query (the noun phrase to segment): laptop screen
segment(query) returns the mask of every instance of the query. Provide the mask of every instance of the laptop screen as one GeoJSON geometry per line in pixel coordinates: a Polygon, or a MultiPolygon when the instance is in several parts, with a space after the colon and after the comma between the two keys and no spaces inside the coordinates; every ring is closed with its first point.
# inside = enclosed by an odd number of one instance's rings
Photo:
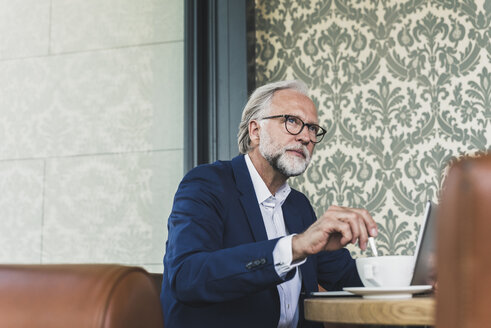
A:
{"type": "Polygon", "coordinates": [[[430,201],[428,201],[426,206],[425,215],[420,230],[416,247],[415,256],[416,260],[413,277],[410,285],[433,285],[436,280],[436,228],[437,206],[430,201]]]}

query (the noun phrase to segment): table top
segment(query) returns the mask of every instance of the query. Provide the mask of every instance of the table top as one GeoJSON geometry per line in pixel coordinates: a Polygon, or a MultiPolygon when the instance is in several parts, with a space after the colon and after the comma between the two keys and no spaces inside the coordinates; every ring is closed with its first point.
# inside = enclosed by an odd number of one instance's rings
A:
{"type": "Polygon", "coordinates": [[[331,323],[364,324],[408,325],[434,325],[435,321],[435,301],[433,297],[429,296],[419,296],[408,299],[399,300],[391,299],[367,299],[356,297],[343,297],[309,298],[304,301],[305,309],[305,319],[313,321],[331,323]]]}

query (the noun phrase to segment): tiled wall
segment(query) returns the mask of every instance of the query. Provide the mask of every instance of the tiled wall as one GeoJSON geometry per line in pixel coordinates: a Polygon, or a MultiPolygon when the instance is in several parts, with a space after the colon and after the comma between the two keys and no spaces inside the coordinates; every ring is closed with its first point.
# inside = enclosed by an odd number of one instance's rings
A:
{"type": "Polygon", "coordinates": [[[21,0],[0,2],[0,263],[108,262],[141,265],[154,272],[162,271],[162,259],[166,237],[166,222],[173,196],[183,172],[183,0],[21,0]]]}

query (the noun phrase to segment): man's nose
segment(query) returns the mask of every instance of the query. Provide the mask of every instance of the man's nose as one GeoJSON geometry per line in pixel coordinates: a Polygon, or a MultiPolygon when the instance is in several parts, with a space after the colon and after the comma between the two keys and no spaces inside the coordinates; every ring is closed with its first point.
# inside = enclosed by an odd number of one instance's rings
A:
{"type": "Polygon", "coordinates": [[[308,131],[308,127],[306,126],[305,126],[304,127],[300,133],[296,136],[298,138],[295,138],[303,144],[306,145],[310,142],[310,136],[308,131]]]}

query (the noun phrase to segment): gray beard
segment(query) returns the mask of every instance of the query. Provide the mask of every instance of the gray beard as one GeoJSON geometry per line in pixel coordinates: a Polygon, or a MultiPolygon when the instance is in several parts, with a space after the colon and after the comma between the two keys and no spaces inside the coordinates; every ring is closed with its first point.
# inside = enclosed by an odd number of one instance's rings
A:
{"type": "Polygon", "coordinates": [[[263,128],[260,135],[261,141],[259,146],[259,150],[261,154],[276,171],[287,177],[298,176],[304,172],[310,163],[310,154],[305,146],[296,147],[294,146],[290,147],[286,146],[282,148],[274,143],[267,132],[263,128]],[[305,156],[305,160],[285,153],[287,149],[298,149],[302,150],[305,156]]]}
{"type": "Polygon", "coordinates": [[[289,160],[285,157],[289,156],[285,153],[280,153],[282,154],[278,154],[270,156],[265,157],[268,162],[275,170],[279,172],[283,175],[287,177],[297,176],[303,173],[307,167],[308,163],[306,163],[303,169],[298,169],[290,167],[287,162],[289,160]]]}

